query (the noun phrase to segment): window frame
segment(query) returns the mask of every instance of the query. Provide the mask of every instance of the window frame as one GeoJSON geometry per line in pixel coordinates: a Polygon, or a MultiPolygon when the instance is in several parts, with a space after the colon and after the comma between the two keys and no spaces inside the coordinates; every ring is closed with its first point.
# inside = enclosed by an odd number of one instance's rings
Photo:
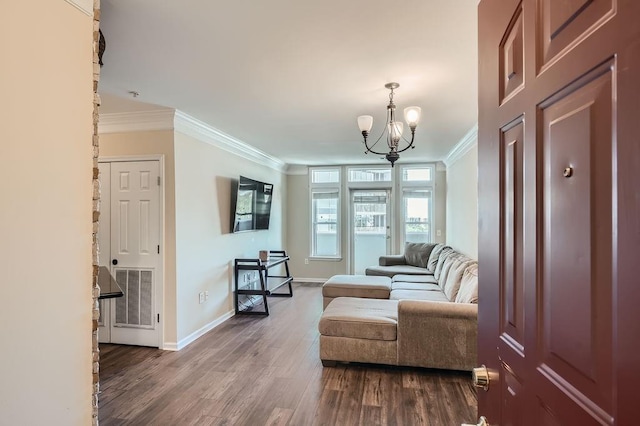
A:
{"type": "Polygon", "coordinates": [[[342,167],[328,166],[326,167],[309,167],[309,249],[309,254],[308,258],[314,260],[324,260],[337,261],[342,260],[342,186],[342,167]],[[335,193],[337,202],[335,223],[336,231],[336,255],[319,255],[315,252],[317,237],[317,225],[314,204],[314,193],[335,193]],[[338,175],[338,182],[325,182],[317,183],[313,181],[314,171],[337,171],[338,175]]]}
{"type": "Polygon", "coordinates": [[[401,248],[407,243],[406,220],[406,210],[405,195],[407,192],[424,190],[430,192],[430,198],[428,215],[429,219],[429,242],[433,243],[436,237],[435,234],[435,178],[436,168],[434,164],[404,164],[398,166],[397,184],[399,199],[399,210],[398,221],[399,233],[397,237],[401,248]],[[403,180],[406,169],[430,169],[430,175],[431,179],[427,180],[403,180]]]}

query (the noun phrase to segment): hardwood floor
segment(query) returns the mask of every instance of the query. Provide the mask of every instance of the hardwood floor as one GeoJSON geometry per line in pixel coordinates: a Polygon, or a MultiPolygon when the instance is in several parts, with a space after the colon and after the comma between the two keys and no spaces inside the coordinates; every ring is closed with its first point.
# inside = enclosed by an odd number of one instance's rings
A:
{"type": "Polygon", "coordinates": [[[470,382],[470,374],[434,370],[350,364],[339,365],[334,368],[323,368],[318,357],[318,334],[317,325],[322,305],[321,289],[317,286],[294,284],[294,298],[269,298],[270,317],[235,316],[179,352],[169,352],[151,348],[101,344],[99,419],[101,425],[435,425],[458,425],[463,422],[476,424],[476,393],[470,382]]]}

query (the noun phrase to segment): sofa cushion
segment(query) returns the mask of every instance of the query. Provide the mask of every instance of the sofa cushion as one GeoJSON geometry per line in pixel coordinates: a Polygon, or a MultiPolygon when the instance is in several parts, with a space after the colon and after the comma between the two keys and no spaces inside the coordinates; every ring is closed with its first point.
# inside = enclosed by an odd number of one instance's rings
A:
{"type": "Polygon", "coordinates": [[[437,278],[439,286],[443,286],[445,282],[450,268],[453,263],[453,261],[461,255],[460,253],[453,251],[442,254],[443,261],[439,264],[439,268],[438,270],[439,274],[437,278]]]}
{"type": "Polygon", "coordinates": [[[466,268],[463,274],[461,281],[459,290],[455,300],[456,303],[478,303],[478,267],[477,263],[473,263],[466,268]]]}
{"type": "Polygon", "coordinates": [[[381,276],[392,277],[399,274],[414,275],[433,275],[426,268],[422,268],[414,266],[406,265],[397,265],[393,266],[370,266],[365,269],[365,274],[368,276],[381,276]]]}
{"type": "Polygon", "coordinates": [[[434,291],[443,291],[438,284],[428,283],[411,282],[397,281],[393,281],[392,284],[392,290],[411,290],[434,291]]]}
{"type": "Polygon", "coordinates": [[[441,274],[443,266],[447,258],[451,255],[458,252],[455,252],[452,248],[447,246],[442,249],[438,258],[436,266],[433,273],[435,277],[438,281],[441,274]]]}
{"type": "Polygon", "coordinates": [[[409,290],[402,290],[392,290],[390,296],[390,300],[427,300],[437,302],[449,302],[449,301],[444,293],[440,291],[409,290]]]}
{"type": "Polygon", "coordinates": [[[413,275],[397,274],[392,279],[392,283],[397,282],[422,283],[437,284],[437,281],[433,275],[413,275]]]}
{"type": "Polygon", "coordinates": [[[405,260],[407,265],[415,266],[423,268],[426,268],[431,253],[436,244],[428,243],[420,243],[406,242],[405,245],[404,254],[405,260]]]}
{"type": "Polygon", "coordinates": [[[391,280],[389,277],[377,276],[353,275],[335,275],[327,280],[323,285],[322,291],[323,297],[355,297],[381,299],[388,299],[391,288],[391,280]]]}
{"type": "Polygon", "coordinates": [[[363,299],[359,298],[341,297],[333,300],[327,307],[321,317],[319,324],[320,335],[328,336],[343,337],[363,339],[392,341],[397,339],[397,301],[392,300],[363,299]]]}
{"type": "Polygon", "coordinates": [[[450,266],[445,280],[443,284],[442,289],[445,294],[450,301],[455,301],[458,292],[461,284],[462,276],[465,270],[469,265],[471,261],[467,258],[462,256],[453,259],[450,266]]]}
{"type": "Polygon", "coordinates": [[[447,246],[444,244],[440,243],[435,246],[432,250],[428,260],[427,267],[428,270],[433,273],[435,271],[438,261],[440,255],[443,250],[443,249],[447,248],[451,249],[451,247],[447,246]]]}

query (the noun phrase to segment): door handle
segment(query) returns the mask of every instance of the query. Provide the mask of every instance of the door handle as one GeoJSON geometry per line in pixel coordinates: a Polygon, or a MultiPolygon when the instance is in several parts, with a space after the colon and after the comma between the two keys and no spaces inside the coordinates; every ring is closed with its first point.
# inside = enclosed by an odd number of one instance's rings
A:
{"type": "Polygon", "coordinates": [[[112,262],[112,264],[115,265],[113,266],[118,265],[118,261],[117,259],[113,259],[112,262]]]}
{"type": "Polygon", "coordinates": [[[480,367],[474,368],[472,371],[472,380],[475,387],[481,388],[487,391],[489,387],[489,374],[488,370],[484,364],[480,367]]]}
{"type": "Polygon", "coordinates": [[[468,424],[465,423],[460,426],[490,426],[486,418],[487,417],[481,416],[476,425],[468,424]]]}

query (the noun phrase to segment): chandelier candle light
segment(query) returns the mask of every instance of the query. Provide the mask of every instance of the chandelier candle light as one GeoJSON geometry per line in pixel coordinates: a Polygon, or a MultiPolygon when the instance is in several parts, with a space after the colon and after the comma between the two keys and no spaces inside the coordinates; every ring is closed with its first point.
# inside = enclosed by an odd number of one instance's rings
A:
{"type": "Polygon", "coordinates": [[[384,155],[386,159],[390,162],[392,167],[399,158],[399,153],[411,148],[416,148],[413,144],[414,140],[415,130],[420,119],[421,113],[421,108],[414,106],[408,107],[404,109],[404,115],[411,132],[411,140],[409,141],[402,136],[404,126],[401,121],[396,121],[395,114],[395,105],[393,101],[394,90],[400,86],[397,82],[386,83],[385,87],[390,90],[389,99],[390,101],[387,107],[387,123],[382,133],[372,146],[369,145],[367,140],[373,124],[373,117],[368,115],[359,116],[357,120],[359,128],[362,133],[366,150],[365,154],[370,152],[377,155],[384,155]],[[389,153],[379,152],[372,150],[380,140],[387,132],[387,144],[389,148],[389,153]],[[401,138],[408,144],[403,148],[399,150],[399,144],[401,138]]]}

